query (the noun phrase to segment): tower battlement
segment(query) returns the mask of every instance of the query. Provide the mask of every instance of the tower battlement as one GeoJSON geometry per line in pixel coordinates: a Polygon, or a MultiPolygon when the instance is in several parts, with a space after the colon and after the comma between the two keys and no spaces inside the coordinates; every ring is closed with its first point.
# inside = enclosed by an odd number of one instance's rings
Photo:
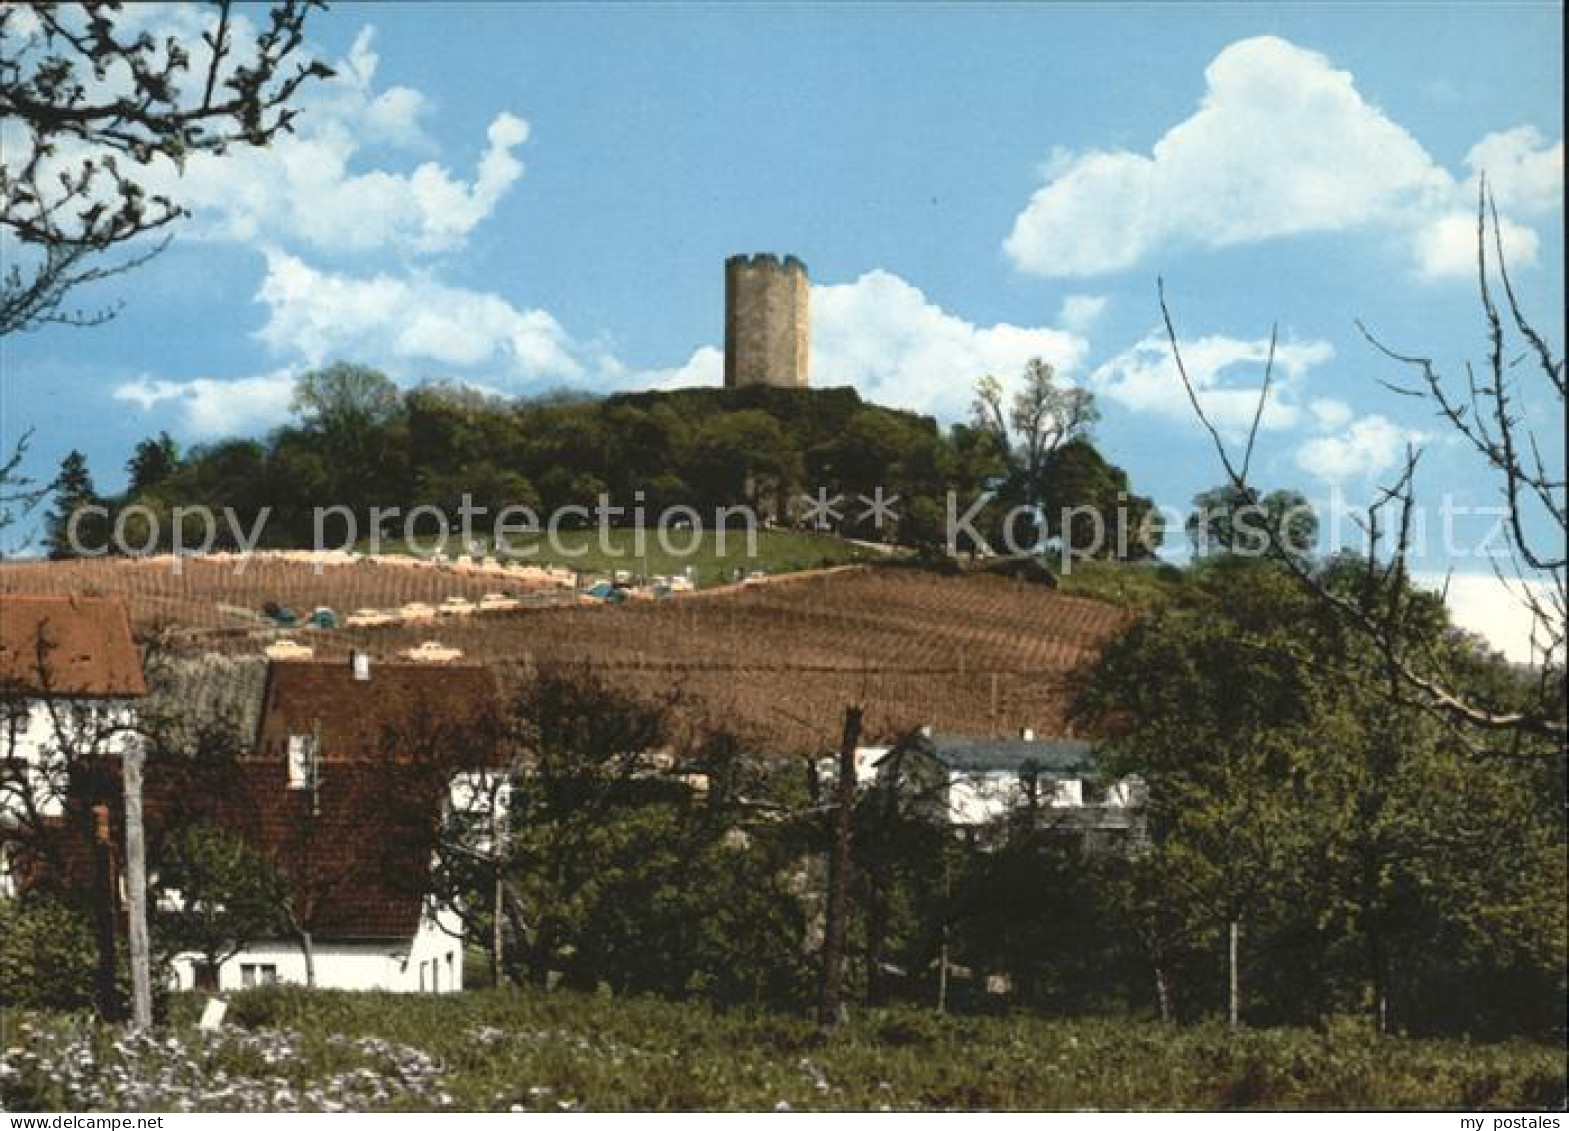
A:
{"type": "Polygon", "coordinates": [[[725,262],[725,388],[755,385],[802,388],[809,385],[809,277],[805,264],[792,254],[782,258],[772,253],[730,256],[725,262]]]}

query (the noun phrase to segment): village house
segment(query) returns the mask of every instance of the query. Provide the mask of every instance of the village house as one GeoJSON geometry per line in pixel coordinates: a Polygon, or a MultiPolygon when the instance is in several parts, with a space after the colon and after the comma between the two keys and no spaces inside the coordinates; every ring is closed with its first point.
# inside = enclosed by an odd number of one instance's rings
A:
{"type": "Polygon", "coordinates": [[[0,743],[0,897],[16,893],[19,845],[41,829],[62,824],[71,800],[93,803],[94,797],[71,798],[72,788],[85,792],[89,778],[102,778],[131,743],[138,742],[138,705],[147,692],[140,652],[133,639],[127,610],[119,600],[76,596],[34,596],[7,594],[0,602],[0,743]]]}
{"type": "MultiPolygon", "coordinates": [[[[372,664],[361,655],[350,662],[274,662],[267,667],[259,704],[249,712],[253,737],[239,759],[206,768],[205,788],[193,793],[189,774],[149,772],[144,786],[148,843],[156,844],[179,825],[204,824],[226,830],[253,846],[287,882],[277,937],[250,940],[216,969],[206,969],[196,954],[175,955],[169,972],[174,988],[228,990],[285,981],[333,988],[445,993],[462,989],[462,928],[453,913],[435,910],[429,896],[435,839],[453,798],[453,782],[487,761],[497,707],[496,688],[487,670],[466,665],[372,664]]],[[[125,607],[118,601],[64,596],[8,597],[0,605],[0,705],[4,744],[0,751],[0,898],[40,884],[95,909],[102,930],[123,930],[124,900],[119,755],[141,741],[148,687],[125,607]]],[[[155,870],[149,879],[164,907],[179,907],[183,894],[160,882],[155,870]]]]}
{"type": "Polygon", "coordinates": [[[216,970],[201,969],[196,955],[180,955],[172,973],[179,987],[230,990],[281,982],[340,989],[448,993],[463,989],[463,927],[450,909],[435,908],[428,897],[437,829],[451,797],[453,781],[486,761],[498,704],[492,675],[478,666],[377,663],[358,653],[349,661],[285,661],[269,664],[254,747],[239,763],[235,790],[218,805],[213,820],[246,839],[288,878],[289,900],[284,929],[275,937],[250,941],[216,970]]]}
{"type": "Polygon", "coordinates": [[[978,830],[1010,815],[1032,813],[1042,825],[1079,835],[1090,848],[1141,835],[1147,789],[1138,778],[1110,779],[1097,764],[1092,743],[1081,739],[1041,739],[1027,729],[1015,740],[935,735],[927,728],[897,746],[863,746],[856,750],[857,783],[868,786],[893,779],[923,812],[960,830],[978,830]]]}

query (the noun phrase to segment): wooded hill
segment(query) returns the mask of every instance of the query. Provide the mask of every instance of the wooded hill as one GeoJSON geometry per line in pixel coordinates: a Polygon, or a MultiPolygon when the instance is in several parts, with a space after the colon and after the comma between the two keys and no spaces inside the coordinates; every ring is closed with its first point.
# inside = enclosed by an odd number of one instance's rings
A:
{"type": "MultiPolygon", "coordinates": [[[[122,497],[103,500],[80,456],[61,481],[49,541],[58,552],[63,518],[83,501],[145,505],[162,518],[176,505],[229,506],[247,523],[263,506],[272,508],[263,545],[292,547],[310,542],[314,507],[346,506],[363,515],[372,506],[411,508],[429,503],[455,515],[464,495],[493,514],[506,505],[526,505],[545,515],[568,504],[593,507],[603,494],[616,506],[643,507],[650,519],[677,503],[698,508],[708,523],[715,508],[745,503],[786,525],[798,520],[802,494],[844,497],[830,530],[848,537],[892,540],[929,549],[944,542],[947,492],[954,491],[965,507],[985,491],[996,493],[979,530],[1022,500],[1038,495],[1049,513],[1084,504],[1111,512],[1121,503],[1142,515],[1150,502],[1132,495],[1127,477],[1080,434],[1060,444],[1028,491],[1011,472],[1005,439],[980,425],[958,424],[944,432],[932,418],[868,403],[853,389],[710,388],[639,392],[596,399],[560,394],[525,400],[501,400],[464,387],[424,386],[404,393],[376,371],[339,364],[303,377],[296,399],[297,420],[260,439],[228,439],[180,452],[166,434],[141,442],[128,464],[130,484],[122,497]],[[855,500],[878,489],[900,497],[897,524],[878,527],[855,500]]],[[[1152,547],[1137,544],[1129,556],[1143,557],[1152,547]]]]}

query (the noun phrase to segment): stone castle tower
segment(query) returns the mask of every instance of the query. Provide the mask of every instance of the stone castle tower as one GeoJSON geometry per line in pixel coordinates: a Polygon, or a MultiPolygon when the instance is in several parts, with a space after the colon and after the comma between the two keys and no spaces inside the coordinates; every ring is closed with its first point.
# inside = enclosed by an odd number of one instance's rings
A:
{"type": "Polygon", "coordinates": [[[809,314],[809,280],[805,265],[793,255],[782,260],[771,254],[731,256],[726,262],[725,354],[724,381],[726,389],[757,384],[801,389],[808,386],[809,314]]]}

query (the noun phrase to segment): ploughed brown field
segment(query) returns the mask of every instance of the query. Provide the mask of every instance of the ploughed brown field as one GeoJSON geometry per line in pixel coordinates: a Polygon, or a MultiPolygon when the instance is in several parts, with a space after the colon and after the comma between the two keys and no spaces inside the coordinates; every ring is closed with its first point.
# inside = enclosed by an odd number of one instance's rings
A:
{"type": "MultiPolygon", "coordinates": [[[[387,661],[429,639],[462,651],[464,661],[495,664],[506,678],[547,665],[587,665],[630,692],[678,692],[689,715],[731,727],[757,744],[784,753],[832,748],[846,703],[865,702],[869,737],[888,736],[927,723],[944,733],[1012,735],[1025,726],[1052,737],[1074,733],[1067,711],[1074,688],[1099,650],[1127,626],[1131,614],[1103,602],[1060,594],[1042,586],[993,576],[944,576],[908,568],[853,568],[789,576],[655,602],[528,608],[373,628],[293,631],[290,637],[315,649],[316,658],[346,657],[355,648],[387,661]]],[[[269,598],[303,613],[318,604],[346,610],[498,591],[497,581],[402,567],[345,566],[315,576],[305,564],[254,561],[245,576],[188,565],[182,577],[145,574],[137,563],[85,563],[25,567],[51,579],[54,592],[73,577],[78,585],[128,597],[138,627],[172,622],[191,629],[229,628],[174,637],[179,647],[258,652],[273,634],[236,633],[244,622],[220,609],[225,605],[254,610],[269,598]]],[[[24,573],[2,569],[0,589],[17,589],[24,573]]]]}
{"type": "Polygon", "coordinates": [[[251,641],[258,650],[275,628],[261,613],[263,604],[271,600],[305,618],[317,607],[331,607],[340,617],[361,608],[395,608],[412,601],[434,605],[456,595],[472,600],[497,592],[523,597],[540,588],[518,580],[435,569],[410,559],[362,561],[349,565],[325,565],[319,572],[305,561],[258,555],[246,561],[242,571],[236,559],[184,559],[176,575],[171,557],[141,559],[110,558],[53,562],[32,561],[0,563],[0,600],[7,592],[52,593],[120,597],[127,603],[135,632],[147,638],[166,632],[175,643],[207,644],[231,635],[251,641]]]}

